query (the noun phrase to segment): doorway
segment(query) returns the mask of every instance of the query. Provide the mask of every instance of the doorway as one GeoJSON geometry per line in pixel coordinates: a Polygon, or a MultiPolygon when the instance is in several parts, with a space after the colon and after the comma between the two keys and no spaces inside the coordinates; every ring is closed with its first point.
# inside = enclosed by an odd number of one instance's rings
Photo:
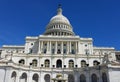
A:
{"type": "Polygon", "coordinates": [[[58,82],[62,82],[60,79],[58,82]]]}

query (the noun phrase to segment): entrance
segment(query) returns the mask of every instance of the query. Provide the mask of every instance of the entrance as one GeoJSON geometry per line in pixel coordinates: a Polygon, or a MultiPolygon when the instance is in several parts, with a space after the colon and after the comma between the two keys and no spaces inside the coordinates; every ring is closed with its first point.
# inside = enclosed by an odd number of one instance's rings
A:
{"type": "Polygon", "coordinates": [[[58,82],[63,82],[59,80],[58,82]]]}

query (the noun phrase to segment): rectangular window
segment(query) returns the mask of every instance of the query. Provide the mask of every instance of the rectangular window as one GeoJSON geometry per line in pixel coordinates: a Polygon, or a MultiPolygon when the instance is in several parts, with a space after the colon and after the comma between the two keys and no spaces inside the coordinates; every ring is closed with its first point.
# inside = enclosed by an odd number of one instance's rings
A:
{"type": "Polygon", "coordinates": [[[64,48],[63,53],[66,54],[66,49],[65,50],[64,48]]]}

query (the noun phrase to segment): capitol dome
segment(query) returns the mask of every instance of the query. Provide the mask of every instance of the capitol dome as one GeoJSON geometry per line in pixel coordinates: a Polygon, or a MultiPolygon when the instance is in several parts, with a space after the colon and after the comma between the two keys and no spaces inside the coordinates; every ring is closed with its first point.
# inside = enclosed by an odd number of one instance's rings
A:
{"type": "Polygon", "coordinates": [[[73,37],[74,33],[72,29],[72,26],[69,21],[62,13],[62,8],[59,6],[57,10],[57,15],[56,15],[51,18],[49,23],[48,24],[46,28],[46,30],[44,34],[45,35],[52,35],[57,36],[55,35],[63,36],[61,35],[66,36],[71,36],[72,35],[73,37]]]}

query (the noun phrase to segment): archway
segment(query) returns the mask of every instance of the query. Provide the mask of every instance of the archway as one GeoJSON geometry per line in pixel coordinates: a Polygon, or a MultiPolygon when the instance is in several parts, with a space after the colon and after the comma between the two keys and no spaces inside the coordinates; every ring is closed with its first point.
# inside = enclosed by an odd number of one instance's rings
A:
{"type": "Polygon", "coordinates": [[[34,74],[32,78],[33,82],[38,82],[39,81],[39,77],[38,74],[34,74]]]}
{"type": "Polygon", "coordinates": [[[92,74],[91,78],[91,82],[97,82],[97,75],[96,74],[92,74]]]}
{"type": "Polygon", "coordinates": [[[86,82],[86,78],[85,75],[81,74],[83,75],[80,75],[80,82],[86,82]]]}
{"type": "Polygon", "coordinates": [[[102,73],[102,82],[107,82],[107,77],[106,73],[102,73]]]}
{"type": "Polygon", "coordinates": [[[68,77],[68,82],[74,82],[74,76],[71,74],[69,74],[68,77]]]}
{"type": "Polygon", "coordinates": [[[16,82],[16,79],[17,75],[15,71],[11,73],[13,74],[11,76],[12,82],[16,82]]]}
{"type": "Polygon", "coordinates": [[[44,76],[45,82],[50,82],[50,76],[51,75],[47,74],[44,76]]]}
{"type": "Polygon", "coordinates": [[[27,74],[25,73],[23,73],[20,78],[20,82],[27,82],[27,74]]]}

